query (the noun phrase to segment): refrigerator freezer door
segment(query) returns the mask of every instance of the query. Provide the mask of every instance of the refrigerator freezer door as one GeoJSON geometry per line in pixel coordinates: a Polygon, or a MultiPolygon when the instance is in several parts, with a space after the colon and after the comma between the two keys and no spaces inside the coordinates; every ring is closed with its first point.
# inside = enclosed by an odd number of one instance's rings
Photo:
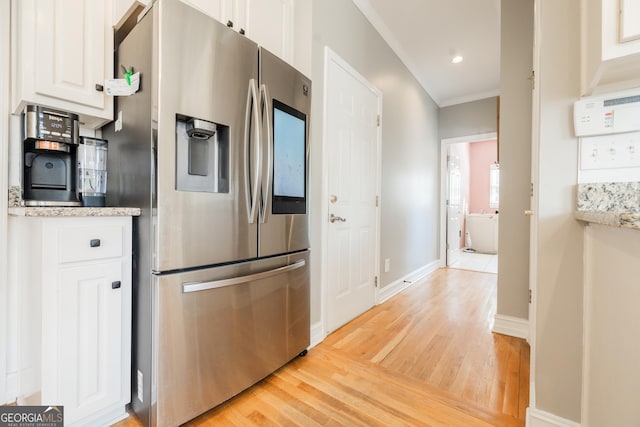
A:
{"type": "Polygon", "coordinates": [[[308,251],[299,254],[185,273],[156,276],[154,283],[158,296],[157,361],[157,391],[156,418],[158,426],[169,426],[181,424],[228,399],[271,373],[295,357],[309,346],[309,286],[308,251]]]}
{"type": "Polygon", "coordinates": [[[176,0],[157,2],[161,12],[158,39],[158,101],[156,106],[158,118],[157,146],[155,252],[153,271],[166,271],[257,258],[257,219],[251,223],[250,213],[260,165],[258,145],[258,109],[246,104],[258,101],[247,93],[258,93],[254,86],[258,78],[258,49],[256,44],[211,18],[176,0]],[[199,130],[197,123],[210,123],[206,130],[199,130]],[[245,130],[252,132],[246,139],[245,130]]]}
{"type": "MultiPolygon", "coordinates": [[[[309,158],[309,125],[311,102],[311,81],[301,73],[273,54],[260,47],[260,74],[263,117],[263,141],[262,194],[258,251],[259,256],[270,256],[309,248],[309,233],[308,208],[309,193],[308,180],[309,158]],[[299,118],[305,116],[304,125],[304,165],[303,182],[299,185],[304,191],[304,197],[306,205],[305,213],[274,213],[274,138],[274,114],[286,114],[294,122],[303,123],[299,118]],[[274,99],[276,105],[282,105],[283,110],[274,110],[274,99]],[[299,116],[288,114],[288,112],[299,116]]],[[[294,187],[293,192],[298,195],[300,190],[294,187]]]]}

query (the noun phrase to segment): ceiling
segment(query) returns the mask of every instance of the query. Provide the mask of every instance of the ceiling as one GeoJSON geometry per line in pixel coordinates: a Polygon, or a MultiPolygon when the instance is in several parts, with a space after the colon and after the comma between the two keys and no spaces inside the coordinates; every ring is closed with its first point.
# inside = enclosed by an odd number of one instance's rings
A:
{"type": "Polygon", "coordinates": [[[438,105],[442,107],[498,95],[500,80],[500,0],[352,0],[396,53],[438,105]],[[464,59],[461,63],[453,64],[450,60],[456,55],[461,55],[464,59]]]}

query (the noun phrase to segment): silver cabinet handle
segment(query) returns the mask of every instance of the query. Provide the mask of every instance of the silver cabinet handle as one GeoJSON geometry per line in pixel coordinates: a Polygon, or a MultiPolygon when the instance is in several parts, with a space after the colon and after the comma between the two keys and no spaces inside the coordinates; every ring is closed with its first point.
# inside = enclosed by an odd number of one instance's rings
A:
{"type": "Polygon", "coordinates": [[[214,289],[248,282],[263,279],[301,268],[306,265],[306,261],[302,259],[292,264],[266,271],[249,275],[218,280],[206,282],[188,282],[182,284],[183,292],[184,293],[214,289]]]}
{"type": "Polygon", "coordinates": [[[340,222],[345,222],[347,221],[346,218],[339,216],[333,215],[335,214],[330,214],[330,218],[329,219],[331,223],[333,223],[337,221],[340,222]]]}

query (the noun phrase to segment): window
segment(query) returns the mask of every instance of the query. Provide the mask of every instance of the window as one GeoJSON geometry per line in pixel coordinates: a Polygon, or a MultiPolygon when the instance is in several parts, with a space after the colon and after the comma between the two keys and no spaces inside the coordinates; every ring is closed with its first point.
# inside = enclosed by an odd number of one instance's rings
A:
{"type": "Polygon", "coordinates": [[[490,177],[489,200],[489,204],[490,208],[498,209],[499,205],[499,191],[500,175],[499,164],[490,164],[490,177]]]}

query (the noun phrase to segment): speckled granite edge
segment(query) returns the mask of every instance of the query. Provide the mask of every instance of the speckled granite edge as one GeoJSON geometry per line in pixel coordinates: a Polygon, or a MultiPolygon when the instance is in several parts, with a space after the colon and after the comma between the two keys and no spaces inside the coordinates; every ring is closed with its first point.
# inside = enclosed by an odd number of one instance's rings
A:
{"type": "Polygon", "coordinates": [[[140,216],[140,208],[116,207],[29,207],[13,207],[8,210],[10,215],[14,216],[33,217],[94,217],[117,216],[140,216]]]}
{"type": "Polygon", "coordinates": [[[621,228],[640,230],[640,213],[630,213],[608,212],[582,211],[576,211],[575,215],[576,219],[590,223],[592,223],[621,228]]]}
{"type": "Polygon", "coordinates": [[[616,227],[640,230],[640,182],[611,182],[609,183],[588,183],[578,184],[577,191],[577,210],[575,214],[576,219],[587,222],[616,227]]]}
{"type": "Polygon", "coordinates": [[[141,213],[140,208],[120,207],[27,207],[21,206],[21,190],[20,186],[9,186],[8,203],[8,213],[13,216],[34,217],[90,217],[113,216],[140,216],[141,213]]]}
{"type": "Polygon", "coordinates": [[[18,207],[20,206],[21,194],[21,190],[20,186],[9,186],[8,201],[8,206],[9,208],[18,207]]]}
{"type": "Polygon", "coordinates": [[[608,183],[588,183],[578,184],[577,193],[577,211],[583,211],[625,212],[640,212],[640,182],[610,182],[608,183]]]}

